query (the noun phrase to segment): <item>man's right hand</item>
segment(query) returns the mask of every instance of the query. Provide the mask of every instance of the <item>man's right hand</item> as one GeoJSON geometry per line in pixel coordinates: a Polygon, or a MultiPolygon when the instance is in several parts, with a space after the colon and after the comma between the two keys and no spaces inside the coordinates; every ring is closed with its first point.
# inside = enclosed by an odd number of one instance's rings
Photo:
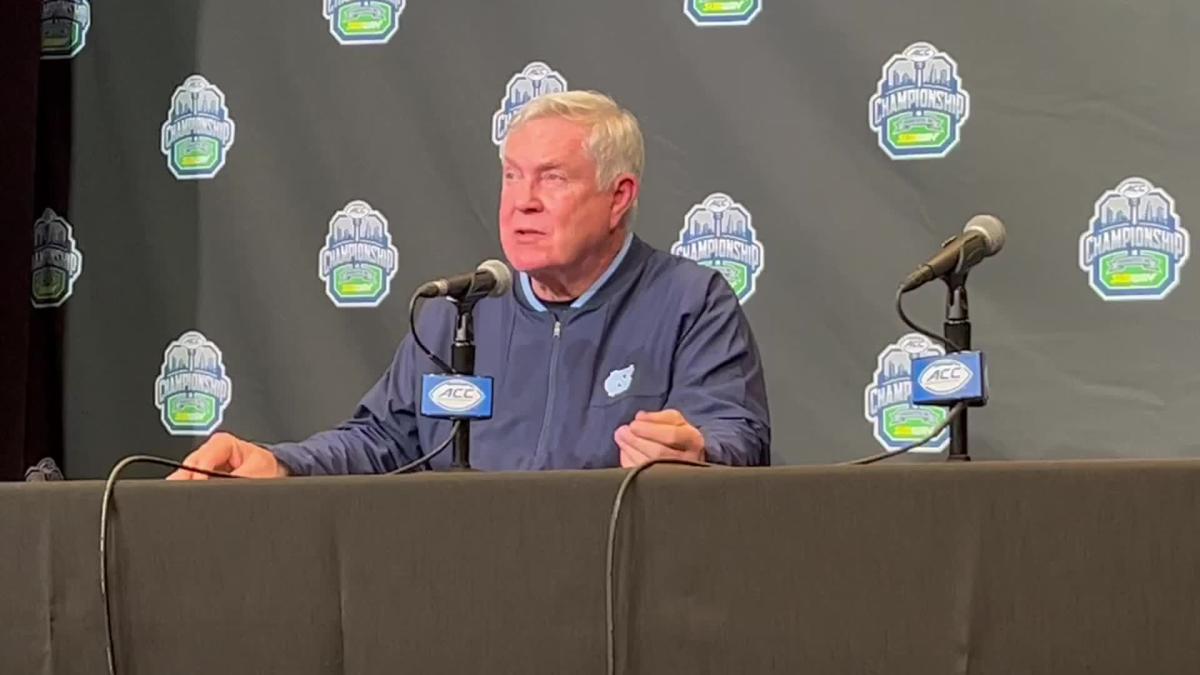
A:
{"type": "MultiPolygon", "coordinates": [[[[287,476],[287,470],[276,458],[273,453],[264,448],[224,432],[218,432],[183,460],[183,464],[195,468],[223,472],[246,478],[273,478],[287,476]]],[[[203,480],[209,478],[207,475],[180,469],[168,476],[166,480],[203,480]]]]}

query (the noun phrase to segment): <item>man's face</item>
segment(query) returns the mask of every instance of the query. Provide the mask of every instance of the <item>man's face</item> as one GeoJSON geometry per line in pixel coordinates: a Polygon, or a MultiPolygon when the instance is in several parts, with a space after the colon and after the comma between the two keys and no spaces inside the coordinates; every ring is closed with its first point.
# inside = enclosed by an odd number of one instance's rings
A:
{"type": "Polygon", "coordinates": [[[603,245],[617,225],[623,208],[615,208],[613,191],[597,189],[596,166],[585,148],[589,131],[586,126],[559,118],[550,117],[532,120],[520,126],[507,137],[502,167],[503,173],[499,218],[501,245],[508,260],[517,271],[533,273],[569,268],[603,245]]]}

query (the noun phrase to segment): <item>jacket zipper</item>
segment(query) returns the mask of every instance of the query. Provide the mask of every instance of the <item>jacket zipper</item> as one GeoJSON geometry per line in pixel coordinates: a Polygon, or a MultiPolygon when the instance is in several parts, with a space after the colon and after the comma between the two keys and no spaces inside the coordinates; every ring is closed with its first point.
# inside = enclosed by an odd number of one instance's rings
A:
{"type": "Polygon", "coordinates": [[[559,346],[562,329],[560,320],[556,317],[552,335],[553,339],[551,348],[546,402],[543,423],[535,451],[535,458],[539,458],[543,455],[544,445],[551,421],[554,399],[559,346]]]}

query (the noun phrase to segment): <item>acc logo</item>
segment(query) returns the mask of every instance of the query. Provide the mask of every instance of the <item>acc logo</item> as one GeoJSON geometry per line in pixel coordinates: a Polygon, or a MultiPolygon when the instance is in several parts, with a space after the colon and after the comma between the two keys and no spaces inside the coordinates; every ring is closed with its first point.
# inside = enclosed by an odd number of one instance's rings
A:
{"type": "Polygon", "coordinates": [[[398,251],[392,242],[385,216],[364,201],[356,200],[350,202],[331,218],[326,242],[320,251],[318,274],[325,286],[326,294],[337,307],[377,307],[389,294],[391,281],[397,270],[398,251]]]}
{"type": "Polygon", "coordinates": [[[472,382],[462,379],[449,379],[435,386],[430,392],[430,399],[436,405],[449,412],[462,412],[470,410],[482,403],[485,396],[484,392],[472,382]]]}
{"type": "Polygon", "coordinates": [[[761,0],[684,0],[684,12],[693,23],[698,26],[735,26],[746,25],[753,21],[761,11],[761,0]]]}
{"type": "MultiPolygon", "coordinates": [[[[884,349],[878,356],[872,382],[864,389],[864,416],[873,426],[875,439],[887,450],[897,450],[923,437],[944,421],[948,413],[944,408],[925,406],[912,406],[911,401],[911,358],[924,356],[945,355],[944,348],[918,333],[909,333],[884,349]]],[[[913,452],[938,452],[945,449],[949,441],[948,428],[925,445],[915,448],[913,452]]]]}
{"type": "Polygon", "coordinates": [[[200,75],[191,75],[174,92],[166,121],[161,128],[161,150],[167,158],[168,167],[177,179],[211,179],[224,167],[227,151],[234,143],[235,125],[230,117],[223,92],[200,75]]]}
{"type": "Polygon", "coordinates": [[[635,371],[635,366],[632,364],[624,368],[611,371],[604,383],[604,387],[607,394],[610,398],[614,398],[628,390],[632,383],[633,376],[635,371]]]}
{"type": "Polygon", "coordinates": [[[83,259],[74,239],[71,224],[48,207],[34,225],[34,247],[32,267],[32,303],[34,307],[54,307],[62,305],[73,293],[74,284],[81,274],[83,259]]]}
{"type": "Polygon", "coordinates": [[[160,412],[161,422],[171,435],[208,435],[223,422],[223,414],[231,399],[231,381],[226,372],[220,349],[198,331],[188,331],[166,347],[160,373],[155,382],[155,403],[160,412]]]}
{"type": "Polygon", "coordinates": [[[969,116],[970,101],[968,92],[963,89],[956,62],[947,54],[928,43],[918,41],[892,57],[883,67],[876,93],[871,97],[869,107],[869,126],[878,135],[878,144],[891,159],[912,159],[945,157],[959,141],[962,127],[969,116]]]}
{"type": "Polygon", "coordinates": [[[73,58],[84,48],[91,21],[91,9],[90,0],[43,0],[41,19],[41,59],[64,59],[73,58]]]}
{"type": "Polygon", "coordinates": [[[685,216],[679,239],[671,248],[672,254],[688,258],[719,271],[726,279],[742,303],[746,302],[756,290],[756,281],[764,267],[764,247],[757,237],[750,211],[724,193],[712,193],[701,203],[693,206],[685,216]]]}
{"type": "Polygon", "coordinates": [[[324,0],[323,15],[329,23],[329,31],[341,45],[350,45],[386,44],[397,31],[400,17],[406,7],[406,0],[324,0]]]}
{"type": "Polygon", "coordinates": [[[1162,300],[1179,284],[1180,270],[1187,260],[1190,252],[1190,239],[1188,231],[1182,227],[1171,195],[1142,178],[1132,177],[1124,180],[1114,189],[1106,191],[1097,201],[1087,230],[1080,236],[1079,263],[1082,270],[1089,273],[1089,285],[1105,301],[1143,300],[1162,300]]]}
{"type": "Polygon", "coordinates": [[[922,373],[920,379],[921,387],[930,392],[940,396],[952,394],[964,388],[973,378],[972,371],[959,362],[951,359],[946,359],[933,362],[922,373]]]}
{"type": "Polygon", "coordinates": [[[515,116],[533,99],[546,94],[565,92],[569,89],[566,79],[559,73],[543,62],[537,61],[529,63],[521,72],[514,75],[507,83],[505,96],[501,99],[500,109],[494,113],[492,127],[492,140],[495,145],[501,145],[515,116]]]}

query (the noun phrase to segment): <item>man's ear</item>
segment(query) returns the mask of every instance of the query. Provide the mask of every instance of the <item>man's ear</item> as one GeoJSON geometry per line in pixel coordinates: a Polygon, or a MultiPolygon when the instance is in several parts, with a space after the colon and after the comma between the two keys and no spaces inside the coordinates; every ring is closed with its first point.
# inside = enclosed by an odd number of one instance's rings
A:
{"type": "Polygon", "coordinates": [[[640,191],[640,185],[638,179],[633,174],[621,174],[616,179],[612,188],[613,199],[610,214],[610,228],[615,228],[621,224],[636,202],[640,191]]]}

